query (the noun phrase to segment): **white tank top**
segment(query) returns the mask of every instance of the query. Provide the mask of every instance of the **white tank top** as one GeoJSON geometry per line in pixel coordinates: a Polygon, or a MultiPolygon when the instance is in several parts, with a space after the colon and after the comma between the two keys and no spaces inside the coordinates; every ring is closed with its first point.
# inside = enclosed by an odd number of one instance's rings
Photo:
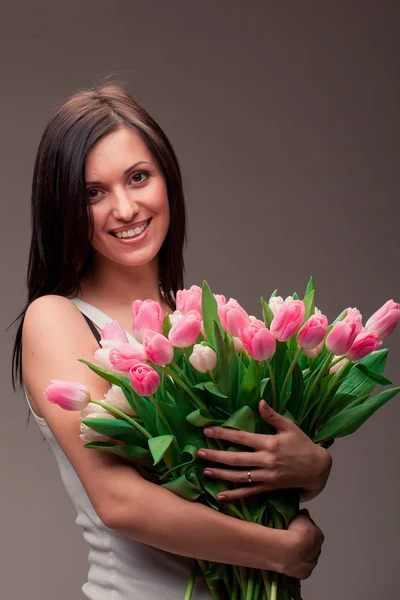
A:
{"type": "MultiPolygon", "coordinates": [[[[34,413],[25,391],[25,396],[30,410],[40,430],[52,449],[58,464],[64,486],[77,512],[75,523],[82,528],[83,536],[89,546],[88,560],[89,564],[88,577],[82,588],[85,597],[91,600],[162,600],[183,600],[190,573],[192,561],[187,558],[178,556],[135,541],[105,526],[97,514],[80,480],[67,457],[53,435],[45,420],[34,413]]],[[[72,300],[83,314],[88,317],[101,329],[112,319],[94,307],[74,297],[72,300]]],[[[197,581],[191,600],[210,600],[211,595],[205,583],[201,580],[197,581]]],[[[127,331],[128,339],[133,337],[127,331]]]]}

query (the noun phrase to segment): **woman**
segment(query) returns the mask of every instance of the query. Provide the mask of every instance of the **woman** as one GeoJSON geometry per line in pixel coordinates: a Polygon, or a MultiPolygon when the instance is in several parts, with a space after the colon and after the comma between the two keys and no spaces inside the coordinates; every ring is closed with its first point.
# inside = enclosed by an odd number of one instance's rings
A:
{"type": "MultiPolygon", "coordinates": [[[[160,302],[166,312],[175,310],[175,292],[183,286],[183,249],[185,238],[185,210],[179,165],[168,139],[149,114],[117,86],[108,85],[98,90],[78,92],[63,104],[51,119],[40,142],[34,171],[32,197],[32,238],[28,271],[28,303],[23,312],[14,350],[13,375],[23,384],[32,414],[54,451],[65,486],[77,510],[77,523],[83,527],[83,534],[90,547],[88,581],[81,587],[87,598],[94,600],[169,599],[183,598],[189,571],[189,557],[279,571],[300,578],[307,578],[317,563],[324,534],[304,512],[295,518],[287,531],[277,531],[226,516],[205,506],[185,500],[148,481],[118,457],[85,449],[79,437],[79,414],[65,412],[45,399],[44,390],[52,379],[79,381],[88,386],[94,398],[102,398],[109,385],[76,359],[83,357],[91,359],[98,345],[96,331],[112,318],[119,321],[130,334],[132,300],[149,298],[160,302]]],[[[324,486],[330,470],[330,454],[310,441],[298,428],[270,410],[264,417],[279,428],[278,436],[265,436],[259,450],[260,468],[252,471],[256,487],[302,487],[306,494],[317,494],[324,486]],[[277,468],[270,471],[271,459],[277,468]],[[276,438],[272,449],[271,438],[276,438]]],[[[211,598],[205,584],[198,583],[193,598],[211,598]]],[[[210,475],[228,477],[223,470],[210,475]]],[[[226,460],[226,455],[208,458],[226,460]]]]}

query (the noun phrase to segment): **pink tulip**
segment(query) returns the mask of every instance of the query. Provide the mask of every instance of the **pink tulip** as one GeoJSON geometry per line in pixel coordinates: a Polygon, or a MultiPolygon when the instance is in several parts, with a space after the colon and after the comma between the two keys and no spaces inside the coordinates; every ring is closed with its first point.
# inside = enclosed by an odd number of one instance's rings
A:
{"type": "Polygon", "coordinates": [[[102,402],[115,408],[121,411],[130,416],[135,416],[136,414],[134,410],[131,406],[127,400],[123,391],[118,385],[112,385],[110,389],[106,393],[102,402]]]}
{"type": "Polygon", "coordinates": [[[131,385],[135,392],[142,396],[149,396],[155,393],[159,385],[160,381],[158,373],[151,367],[142,363],[138,363],[132,367],[129,372],[129,377],[131,385]]]}
{"type": "Polygon", "coordinates": [[[226,298],[224,295],[214,294],[214,298],[216,299],[218,307],[219,306],[224,305],[227,303],[226,298]]]}
{"type": "Polygon", "coordinates": [[[192,285],[189,290],[184,289],[182,290],[178,290],[176,296],[176,309],[180,311],[183,315],[192,310],[195,310],[202,314],[202,289],[196,285],[192,285]]]}
{"type": "Polygon", "coordinates": [[[365,325],[365,329],[377,332],[380,340],[382,340],[392,333],[400,319],[400,305],[391,299],[386,302],[381,308],[372,315],[365,325]]]}
{"type": "Polygon", "coordinates": [[[313,314],[301,328],[297,335],[297,344],[300,348],[309,350],[315,348],[324,340],[328,327],[328,320],[326,316],[322,314],[313,314]]]}
{"type": "Polygon", "coordinates": [[[50,402],[58,405],[65,410],[74,411],[79,411],[85,408],[88,404],[90,400],[90,391],[86,386],[76,382],[57,380],[51,380],[51,384],[46,388],[44,393],[49,401],[50,402]]]}
{"type": "Polygon", "coordinates": [[[192,353],[189,358],[189,361],[196,370],[202,373],[206,373],[207,371],[211,371],[216,368],[217,360],[217,356],[214,350],[207,346],[200,344],[195,344],[192,353]]]}
{"type": "Polygon", "coordinates": [[[285,303],[285,300],[280,296],[275,296],[270,299],[268,304],[270,309],[274,316],[276,316],[281,308],[285,303]]]}
{"type": "Polygon", "coordinates": [[[174,349],[172,343],[164,335],[150,331],[145,331],[143,337],[143,345],[147,358],[153,363],[157,365],[166,365],[171,363],[174,357],[174,349]]]}
{"type": "Polygon", "coordinates": [[[236,354],[237,353],[243,352],[244,348],[244,346],[242,340],[238,337],[234,336],[232,337],[235,350],[236,354]]]}
{"type": "Polygon", "coordinates": [[[324,348],[324,340],[322,340],[322,341],[318,346],[314,348],[308,349],[302,348],[302,353],[309,358],[315,358],[321,353],[324,348]]]}
{"type": "Polygon", "coordinates": [[[355,361],[360,360],[369,354],[375,351],[382,345],[382,341],[380,340],[376,331],[369,331],[364,329],[356,338],[350,349],[346,354],[346,357],[351,361],[355,361]]]}
{"type": "Polygon", "coordinates": [[[292,300],[283,304],[272,321],[270,328],[272,334],[279,342],[284,342],[291,338],[303,323],[305,312],[304,302],[301,300],[292,300]]]}
{"type": "Polygon", "coordinates": [[[173,346],[181,348],[189,347],[195,343],[201,331],[201,317],[198,311],[192,310],[185,315],[170,329],[168,337],[173,346]]]}
{"type": "Polygon", "coordinates": [[[157,301],[150,300],[140,301],[142,300],[137,300],[132,303],[133,323],[133,335],[141,344],[144,331],[149,330],[154,331],[158,333],[162,333],[163,315],[161,306],[157,301]]]}
{"type": "Polygon", "coordinates": [[[357,309],[348,309],[346,317],[342,320],[334,324],[326,339],[326,346],[329,351],[336,355],[340,356],[346,354],[350,349],[357,336],[361,332],[362,326],[361,315],[357,309]]]}
{"type": "Polygon", "coordinates": [[[231,298],[226,304],[218,306],[218,313],[222,326],[226,333],[235,337],[239,337],[239,330],[248,326],[250,322],[249,314],[245,311],[235,299],[231,298]]]}
{"type": "Polygon", "coordinates": [[[115,342],[114,346],[118,344],[128,343],[128,338],[124,329],[118,321],[114,320],[108,323],[107,323],[105,327],[101,330],[101,339],[104,340],[115,342]]]}
{"type": "Polygon", "coordinates": [[[252,358],[258,361],[266,361],[276,352],[276,340],[269,330],[268,330],[263,322],[257,319],[253,319],[248,327],[240,329],[240,337],[246,350],[252,358]]]}
{"type": "MultiPolygon", "coordinates": [[[[104,369],[112,372],[116,370],[110,361],[110,348],[106,347],[104,348],[100,348],[96,350],[93,356],[93,362],[97,365],[104,369]]],[[[111,343],[113,344],[113,342],[105,340],[106,344],[111,343]]]]}
{"type": "Polygon", "coordinates": [[[141,344],[127,343],[125,344],[121,344],[111,350],[109,356],[110,361],[114,368],[119,371],[126,372],[130,370],[132,366],[138,363],[144,363],[147,359],[146,352],[141,344]]]}

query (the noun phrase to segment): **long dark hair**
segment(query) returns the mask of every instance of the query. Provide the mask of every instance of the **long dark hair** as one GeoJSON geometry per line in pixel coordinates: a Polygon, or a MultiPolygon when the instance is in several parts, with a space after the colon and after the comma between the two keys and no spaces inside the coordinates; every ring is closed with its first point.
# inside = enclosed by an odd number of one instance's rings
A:
{"type": "Polygon", "coordinates": [[[143,107],[118,85],[108,84],[100,87],[75,93],[60,106],[48,123],[39,145],[33,173],[31,215],[32,232],[27,275],[28,294],[26,306],[13,323],[20,321],[15,338],[12,362],[12,381],[14,390],[17,383],[22,386],[22,329],[25,312],[32,301],[49,293],[73,298],[80,290],[80,280],[92,269],[93,255],[90,241],[93,230],[84,176],[86,157],[91,148],[105,135],[122,127],[129,127],[139,134],[160,166],[166,182],[170,208],[170,227],[159,253],[159,282],[164,297],[169,306],[174,310],[176,292],[183,287],[184,262],[183,251],[186,241],[186,214],[181,173],[176,155],[165,133],[143,107]]]}

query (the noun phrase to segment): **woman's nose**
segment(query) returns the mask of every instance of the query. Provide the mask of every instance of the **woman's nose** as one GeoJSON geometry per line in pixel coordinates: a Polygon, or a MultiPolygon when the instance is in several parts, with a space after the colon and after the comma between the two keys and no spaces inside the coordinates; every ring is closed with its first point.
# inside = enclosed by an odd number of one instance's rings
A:
{"type": "Polygon", "coordinates": [[[114,194],[113,201],[112,211],[114,218],[131,221],[135,214],[137,214],[139,207],[137,203],[132,196],[133,195],[124,190],[114,194]]]}

